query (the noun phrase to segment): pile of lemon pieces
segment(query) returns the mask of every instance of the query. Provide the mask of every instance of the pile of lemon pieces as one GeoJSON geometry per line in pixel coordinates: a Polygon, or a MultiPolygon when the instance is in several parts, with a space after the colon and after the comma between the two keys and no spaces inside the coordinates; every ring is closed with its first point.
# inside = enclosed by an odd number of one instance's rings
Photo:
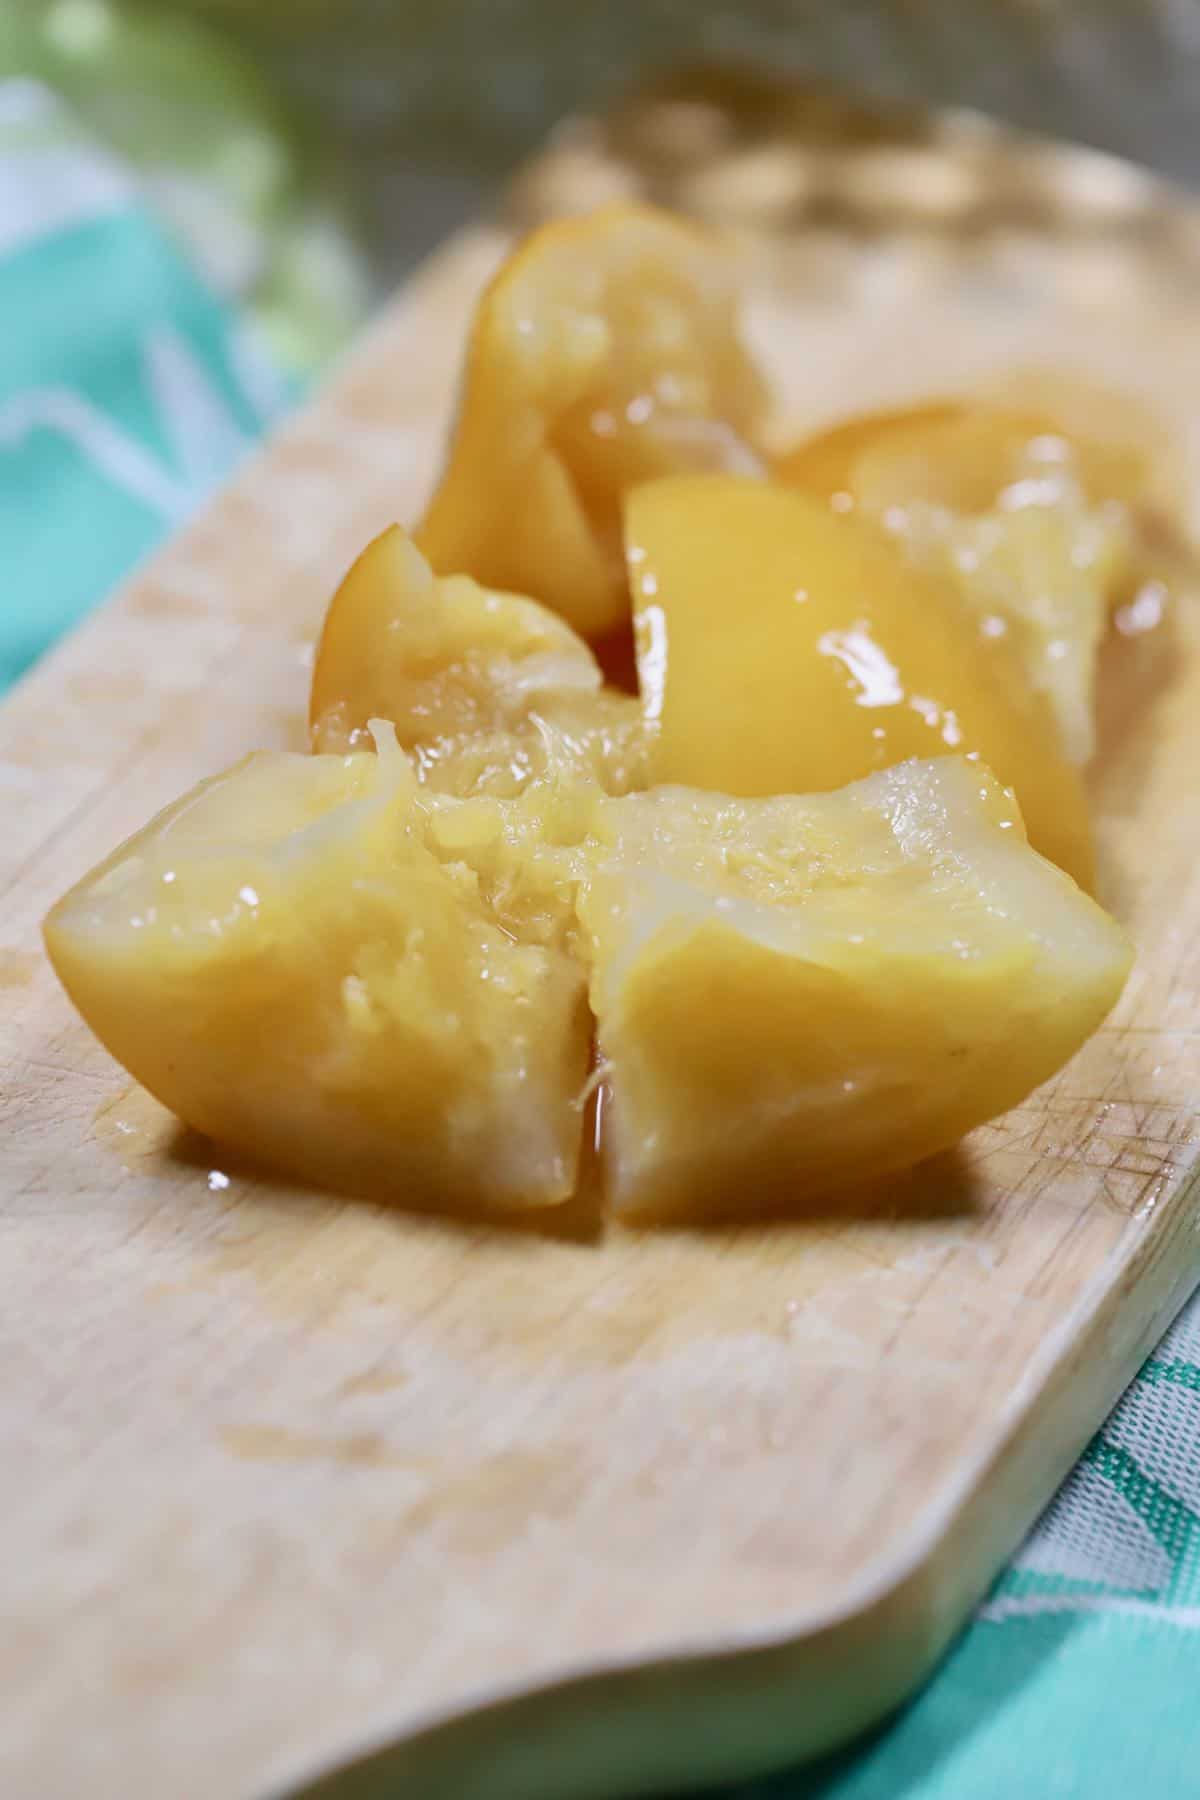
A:
{"type": "Polygon", "coordinates": [[[313,672],[311,756],[257,752],[162,813],[60,901],[46,922],[47,947],[68,993],[110,1052],[187,1124],[259,1162],[339,1190],[477,1214],[556,1206],[577,1193],[595,1088],[604,1089],[603,1188],[612,1210],[632,1220],[686,1220],[790,1203],[909,1167],[1020,1100],[1069,1058],[1116,1002],[1131,962],[1126,936],[1089,896],[1093,851],[1079,767],[1092,752],[1096,652],[1134,556],[1134,463],[1081,444],[1044,417],[950,402],[854,421],[777,457],[764,449],[765,386],[738,337],[732,269],[718,245],[682,221],[634,207],[549,226],[526,240],[483,295],[468,345],[459,414],[440,486],[412,539],[396,526],[368,545],[330,604],[313,672]],[[604,680],[632,646],[637,692],[604,680]]]}

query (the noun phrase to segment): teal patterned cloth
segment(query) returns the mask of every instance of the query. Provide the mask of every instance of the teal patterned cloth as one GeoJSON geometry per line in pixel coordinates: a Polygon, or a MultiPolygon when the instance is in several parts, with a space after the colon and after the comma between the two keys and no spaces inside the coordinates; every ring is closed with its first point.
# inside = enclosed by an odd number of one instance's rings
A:
{"type": "Polygon", "coordinates": [[[1184,1311],[1087,1450],[935,1677],[894,1723],[866,1743],[819,1768],[739,1789],[735,1800],[1110,1800],[1195,1800],[1200,1784],[1200,1294],[1184,1311]]]}
{"type": "MultiPolygon", "coordinates": [[[[282,395],[240,326],[216,303],[145,208],[124,169],[80,132],[53,96],[29,83],[9,83],[0,90],[0,681],[14,678],[195,505],[278,410],[282,395]]],[[[1200,1796],[1200,1545],[1200,1306],[1197,1300],[1176,1325],[1091,1446],[934,1679],[900,1717],[870,1741],[826,1764],[739,1789],[737,1800],[1102,1800],[1131,1793],[1153,1800],[1200,1796]]]]}
{"type": "Polygon", "coordinates": [[[283,402],[282,386],[242,325],[220,308],[142,201],[139,188],[120,163],[88,139],[53,95],[30,81],[0,84],[0,689],[109,590],[136,560],[189,513],[258,435],[283,402]]]}

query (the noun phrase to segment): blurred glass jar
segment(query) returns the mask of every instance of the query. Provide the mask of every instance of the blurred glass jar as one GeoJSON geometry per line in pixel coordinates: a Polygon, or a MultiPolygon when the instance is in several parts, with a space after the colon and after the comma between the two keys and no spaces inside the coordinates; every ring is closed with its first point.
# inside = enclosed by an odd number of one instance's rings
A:
{"type": "Polygon", "coordinates": [[[0,0],[0,73],[15,41],[111,140],[139,158],[181,228],[194,234],[218,284],[248,296],[291,362],[312,360],[338,341],[364,306],[458,224],[490,203],[513,166],[568,112],[596,108],[647,75],[699,60],[756,64],[910,101],[975,106],[1026,128],[1092,143],[1200,183],[1200,141],[1194,129],[1194,98],[1200,73],[1200,9],[1174,0],[721,0],[130,0],[0,0]]]}
{"type": "Polygon", "coordinates": [[[349,136],[384,141],[419,161],[451,165],[481,181],[525,151],[563,114],[601,101],[650,71],[699,60],[749,62],[917,102],[974,106],[1027,129],[1092,142],[1175,174],[1200,180],[1200,147],[1193,123],[1200,66],[1200,11],[1192,0],[421,0],[169,0],[171,4],[237,32],[277,65],[287,86],[339,121],[349,136]]]}

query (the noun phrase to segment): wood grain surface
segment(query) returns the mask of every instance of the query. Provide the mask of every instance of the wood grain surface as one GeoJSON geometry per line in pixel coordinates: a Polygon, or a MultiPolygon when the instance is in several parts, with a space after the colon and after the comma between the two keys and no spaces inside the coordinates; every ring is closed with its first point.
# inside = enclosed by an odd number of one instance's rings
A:
{"type": "MultiPolygon", "coordinates": [[[[321,394],[193,525],[0,708],[0,1199],[3,1205],[0,1412],[4,1505],[1,1763],[5,1796],[260,1800],[381,1745],[321,1793],[566,1800],[744,1774],[834,1742],[892,1705],[926,1672],[1200,1273],[1196,1170],[1200,1081],[1200,638],[1185,594],[1171,634],[1130,640],[1110,660],[1097,802],[1105,894],[1141,947],[1118,1014],[1058,1079],[952,1155],[847,1212],[716,1232],[558,1237],[417,1219],[257,1180],[174,1123],[109,1061],[73,1015],[39,952],[39,918],[67,884],[177,792],[254,745],[299,745],[313,635],[331,585],[371,531],[415,513],[435,471],[467,312],[508,231],[496,226],[459,237],[425,269],[321,394]]],[[[740,227],[751,333],[780,389],[779,434],[876,401],[998,381],[1015,365],[1086,371],[1134,388],[1178,436],[1177,474],[1191,504],[1199,494],[1198,224],[1169,194],[1121,166],[1011,141],[971,123],[819,133],[800,101],[692,86],[564,136],[514,193],[515,220],[619,190],[651,193],[740,227]]]]}

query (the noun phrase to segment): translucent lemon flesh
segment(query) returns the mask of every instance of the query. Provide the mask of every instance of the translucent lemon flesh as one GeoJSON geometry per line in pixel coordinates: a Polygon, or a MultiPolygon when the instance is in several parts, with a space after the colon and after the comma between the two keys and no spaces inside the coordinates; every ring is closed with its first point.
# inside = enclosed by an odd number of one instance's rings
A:
{"type": "Polygon", "coordinates": [[[1130,947],[1116,924],[1055,867],[1029,850],[1010,798],[984,769],[948,758],[902,764],[827,795],[746,800],[669,788],[603,803],[592,870],[581,887],[580,911],[592,967],[590,992],[613,1101],[606,1111],[608,1195],[619,1212],[641,1219],[672,1220],[786,1204],[913,1165],[1019,1101],[1063,1063],[1099,1024],[1119,994],[1130,963],[1130,947]]]}
{"type": "Polygon", "coordinates": [[[884,446],[894,438],[903,439],[930,426],[961,420],[966,409],[958,400],[934,400],[919,406],[881,410],[847,417],[790,447],[772,459],[771,474],[775,480],[807,490],[828,501],[839,496],[838,510],[848,509],[856,502],[855,479],[858,463],[865,452],[884,446]]]}
{"type": "Polygon", "coordinates": [[[1135,559],[1134,521],[1129,504],[1146,480],[1141,456],[1075,441],[1045,415],[949,405],[905,414],[876,414],[837,428],[781,459],[776,474],[889,531],[917,563],[957,581],[987,636],[1009,636],[1035,689],[1047,695],[1067,754],[1077,765],[1086,762],[1094,751],[1094,698],[1096,659],[1111,605],[1128,584],[1135,559]]]}
{"type": "Polygon", "coordinates": [[[580,1139],[579,1093],[587,1073],[591,1031],[580,964],[548,939],[545,899],[524,942],[515,906],[500,924],[461,848],[480,839],[480,827],[459,819],[441,836],[405,756],[384,738],[385,754],[304,757],[260,752],[192,792],[149,824],[57,904],[45,925],[48,952],[71,998],[113,1056],[187,1124],[262,1163],[349,1192],[374,1194],[413,1206],[488,1210],[555,1204],[574,1192],[580,1139]]]}
{"type": "Polygon", "coordinates": [[[764,388],[737,335],[734,292],[728,260],[716,241],[694,226],[649,208],[617,207],[549,225],[532,234],[502,268],[480,301],[468,348],[460,405],[444,473],[416,536],[438,573],[464,571],[491,587],[527,593],[553,607],[586,636],[599,636],[621,623],[628,606],[620,549],[620,496],[636,481],[678,469],[755,468],[754,435],[764,404],[764,388]]]}
{"type": "Polygon", "coordinates": [[[587,644],[556,613],[526,598],[483,588],[468,576],[435,577],[424,556],[396,525],[373,540],[354,564],[330,603],[316,657],[309,705],[313,748],[330,753],[371,746],[369,720],[380,717],[394,723],[400,745],[413,752],[422,784],[448,793],[514,795],[552,768],[620,793],[645,783],[645,744],[637,699],[603,686],[600,668],[587,644]]]}
{"type": "Polygon", "coordinates": [[[748,795],[823,791],[911,757],[954,753],[978,757],[1016,792],[1034,846],[1087,886],[1093,877],[1090,829],[1080,779],[1062,755],[1048,707],[1030,688],[1009,644],[983,638],[953,586],[913,566],[879,533],[836,515],[813,497],[778,485],[715,475],[658,480],[633,490],[626,504],[626,542],[634,600],[642,701],[650,734],[650,778],[748,795]]]}
{"type": "Polygon", "coordinates": [[[914,1163],[1020,1099],[1071,1055],[1116,999],[1130,959],[1122,932],[1064,876],[1029,849],[1012,798],[982,767],[954,758],[908,762],[831,794],[750,800],[674,786],[614,799],[592,784],[537,777],[516,799],[430,793],[380,725],[381,755],[253,756],[171,807],[66,896],[46,922],[46,944],[67,991],[108,1050],[182,1119],[221,1144],[303,1179],[424,1208],[487,1212],[556,1205],[575,1191],[593,1014],[613,1103],[606,1111],[606,1176],[611,1203],[629,1217],[679,1220],[788,1204],[914,1163]]]}

